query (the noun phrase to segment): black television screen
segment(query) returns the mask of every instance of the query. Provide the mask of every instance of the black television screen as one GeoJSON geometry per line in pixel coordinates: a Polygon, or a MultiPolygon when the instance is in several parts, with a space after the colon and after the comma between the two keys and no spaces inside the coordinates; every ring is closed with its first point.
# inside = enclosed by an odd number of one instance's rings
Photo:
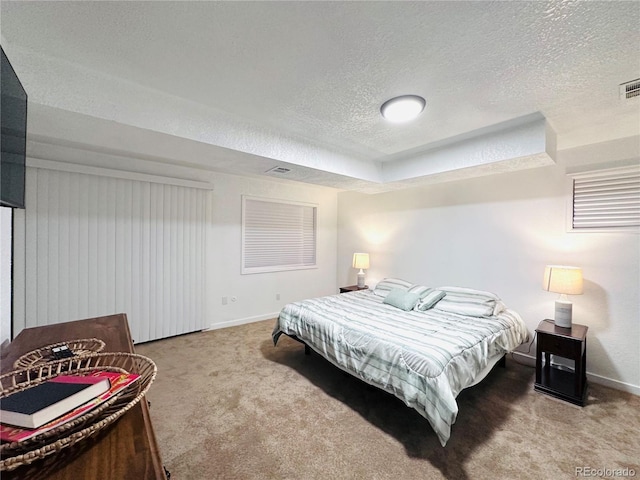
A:
{"type": "Polygon", "coordinates": [[[0,160],[0,206],[24,208],[25,178],[25,169],[27,114],[27,95],[23,87],[5,54],[4,50],[0,48],[1,52],[0,77],[0,115],[1,119],[0,160]]]}

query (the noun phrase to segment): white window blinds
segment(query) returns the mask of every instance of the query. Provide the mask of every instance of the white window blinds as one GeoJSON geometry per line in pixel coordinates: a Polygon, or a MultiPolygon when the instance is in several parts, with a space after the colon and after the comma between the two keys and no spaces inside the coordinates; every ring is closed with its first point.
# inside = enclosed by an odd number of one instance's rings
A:
{"type": "Polygon", "coordinates": [[[317,213],[317,205],[243,196],[242,249],[242,273],[246,274],[310,268],[316,267],[317,213]]]}
{"type": "Polygon", "coordinates": [[[573,179],[573,209],[572,226],[574,230],[623,229],[637,229],[640,225],[640,166],[626,168],[606,170],[575,175],[573,179]]]}

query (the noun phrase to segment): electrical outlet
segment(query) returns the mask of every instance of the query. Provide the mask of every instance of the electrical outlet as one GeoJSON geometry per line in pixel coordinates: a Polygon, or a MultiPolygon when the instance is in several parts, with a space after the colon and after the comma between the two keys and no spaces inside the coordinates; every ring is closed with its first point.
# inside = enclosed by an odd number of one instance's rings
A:
{"type": "Polygon", "coordinates": [[[280,293],[277,293],[276,296],[276,300],[279,301],[280,299],[280,293]]]}
{"type": "Polygon", "coordinates": [[[228,297],[224,296],[222,298],[222,305],[227,305],[228,303],[228,297]]]}

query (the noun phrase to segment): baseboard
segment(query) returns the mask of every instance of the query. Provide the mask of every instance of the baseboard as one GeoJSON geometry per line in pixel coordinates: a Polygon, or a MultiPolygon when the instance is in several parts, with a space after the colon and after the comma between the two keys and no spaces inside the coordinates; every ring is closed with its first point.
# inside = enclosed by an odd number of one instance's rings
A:
{"type": "Polygon", "coordinates": [[[206,330],[213,330],[231,327],[270,319],[277,318],[279,314],[279,311],[275,312],[252,317],[248,317],[217,323],[211,324],[206,330]]]}
{"type": "MultiPolygon", "coordinates": [[[[599,375],[587,372],[587,380],[591,382],[618,390],[627,392],[635,395],[640,396],[640,386],[630,384],[599,375]]],[[[536,357],[519,352],[513,352],[514,356],[519,357],[519,361],[535,368],[536,357]]]]}
{"type": "Polygon", "coordinates": [[[598,375],[587,372],[587,377],[588,381],[615,389],[627,392],[635,395],[640,397],[640,386],[630,384],[598,375]]]}

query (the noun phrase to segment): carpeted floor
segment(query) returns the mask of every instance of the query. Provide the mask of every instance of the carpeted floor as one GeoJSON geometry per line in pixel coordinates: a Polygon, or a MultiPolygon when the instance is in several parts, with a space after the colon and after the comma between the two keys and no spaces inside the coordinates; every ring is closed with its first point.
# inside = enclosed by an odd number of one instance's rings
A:
{"type": "Polygon", "coordinates": [[[270,320],[226,329],[191,334],[136,346],[136,351],[155,360],[159,373],[147,396],[163,461],[173,480],[192,479],[442,479],[569,479],[607,474],[620,477],[626,468],[640,478],[640,397],[590,383],[588,404],[583,409],[533,392],[534,370],[508,359],[506,369],[497,368],[477,386],[463,391],[458,397],[459,413],[449,443],[443,449],[427,421],[393,396],[369,386],[334,367],[315,353],[306,357],[302,345],[284,336],[275,348],[270,337],[274,322],[270,320]]]}

